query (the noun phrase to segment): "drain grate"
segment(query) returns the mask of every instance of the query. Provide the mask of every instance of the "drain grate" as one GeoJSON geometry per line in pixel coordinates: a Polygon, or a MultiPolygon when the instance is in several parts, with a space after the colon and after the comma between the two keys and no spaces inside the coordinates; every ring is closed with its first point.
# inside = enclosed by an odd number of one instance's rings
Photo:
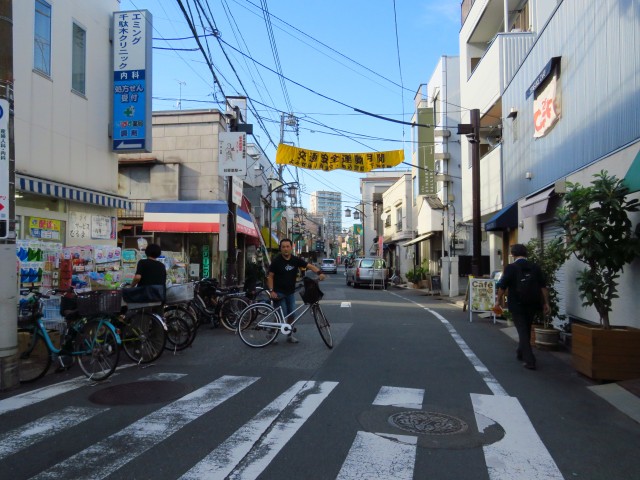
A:
{"type": "Polygon", "coordinates": [[[389,422],[391,425],[406,431],[417,434],[436,435],[452,435],[464,432],[468,430],[468,424],[459,418],[444,413],[420,411],[407,411],[394,414],[389,417],[389,422]]]}

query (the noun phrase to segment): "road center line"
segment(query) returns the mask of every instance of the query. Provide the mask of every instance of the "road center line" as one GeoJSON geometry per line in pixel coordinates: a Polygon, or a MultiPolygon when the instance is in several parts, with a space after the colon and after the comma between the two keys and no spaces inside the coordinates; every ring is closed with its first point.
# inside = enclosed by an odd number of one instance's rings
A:
{"type": "Polygon", "coordinates": [[[482,362],[469,347],[448,320],[437,312],[421,304],[410,299],[397,294],[393,292],[389,292],[402,299],[417,305],[430,313],[438,319],[447,328],[448,332],[470,362],[474,368],[480,375],[487,386],[495,395],[508,396],[507,392],[503,388],[482,362]]]}

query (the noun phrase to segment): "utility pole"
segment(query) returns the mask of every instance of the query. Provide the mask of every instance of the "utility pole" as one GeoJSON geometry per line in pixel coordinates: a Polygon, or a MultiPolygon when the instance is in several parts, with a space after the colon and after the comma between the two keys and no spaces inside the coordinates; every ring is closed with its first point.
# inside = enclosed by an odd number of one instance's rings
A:
{"type": "Polygon", "coordinates": [[[458,134],[465,134],[472,146],[472,215],[473,219],[472,230],[473,247],[472,258],[472,276],[479,277],[481,273],[481,251],[480,194],[480,157],[479,153],[480,141],[480,113],[479,109],[472,109],[470,112],[470,124],[458,124],[458,134]]]}
{"type": "Polygon", "coordinates": [[[7,195],[2,201],[8,201],[8,218],[0,220],[0,238],[0,264],[5,268],[0,276],[0,390],[11,388],[19,383],[17,364],[17,275],[15,267],[16,262],[15,243],[15,154],[14,131],[13,58],[13,29],[12,0],[0,0],[0,69],[0,126],[0,195],[7,195]]]}
{"type": "Polygon", "coordinates": [[[479,153],[480,139],[480,114],[479,109],[472,109],[470,112],[470,118],[473,131],[472,137],[470,141],[472,145],[472,209],[473,223],[472,230],[473,242],[472,265],[472,275],[477,278],[481,275],[481,229],[480,214],[481,210],[480,181],[480,157],[479,153]]]}
{"type": "MultiPolygon", "coordinates": [[[[237,252],[236,249],[236,206],[233,200],[233,176],[227,176],[227,201],[228,205],[227,222],[227,264],[225,286],[231,286],[234,282],[237,270],[236,261],[237,252]]],[[[230,120],[230,132],[237,132],[239,123],[241,118],[240,107],[234,106],[234,116],[230,120]]]]}

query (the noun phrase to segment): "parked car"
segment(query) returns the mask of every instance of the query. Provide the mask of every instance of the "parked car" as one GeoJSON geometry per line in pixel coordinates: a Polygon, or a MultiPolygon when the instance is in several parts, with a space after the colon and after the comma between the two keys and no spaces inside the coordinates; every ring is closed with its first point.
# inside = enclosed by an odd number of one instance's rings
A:
{"type": "Polygon", "coordinates": [[[320,267],[322,273],[331,273],[336,274],[337,272],[337,265],[335,259],[326,258],[324,259],[323,259],[321,264],[320,267]]]}
{"type": "Polygon", "coordinates": [[[346,269],[346,285],[352,285],[355,289],[364,284],[379,286],[386,288],[388,284],[389,272],[385,260],[378,257],[364,257],[355,259],[351,265],[346,269]]]}

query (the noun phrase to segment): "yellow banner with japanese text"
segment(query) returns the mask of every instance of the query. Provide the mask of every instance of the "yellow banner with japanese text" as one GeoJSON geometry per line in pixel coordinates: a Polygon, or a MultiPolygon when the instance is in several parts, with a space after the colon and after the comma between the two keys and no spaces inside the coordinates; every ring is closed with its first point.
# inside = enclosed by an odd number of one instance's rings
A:
{"type": "Polygon", "coordinates": [[[289,145],[279,144],[276,156],[276,163],[283,165],[290,165],[302,168],[309,169],[329,171],[339,169],[357,172],[368,172],[375,169],[388,168],[393,167],[404,161],[404,150],[362,153],[343,153],[323,152],[294,147],[289,145]]]}

